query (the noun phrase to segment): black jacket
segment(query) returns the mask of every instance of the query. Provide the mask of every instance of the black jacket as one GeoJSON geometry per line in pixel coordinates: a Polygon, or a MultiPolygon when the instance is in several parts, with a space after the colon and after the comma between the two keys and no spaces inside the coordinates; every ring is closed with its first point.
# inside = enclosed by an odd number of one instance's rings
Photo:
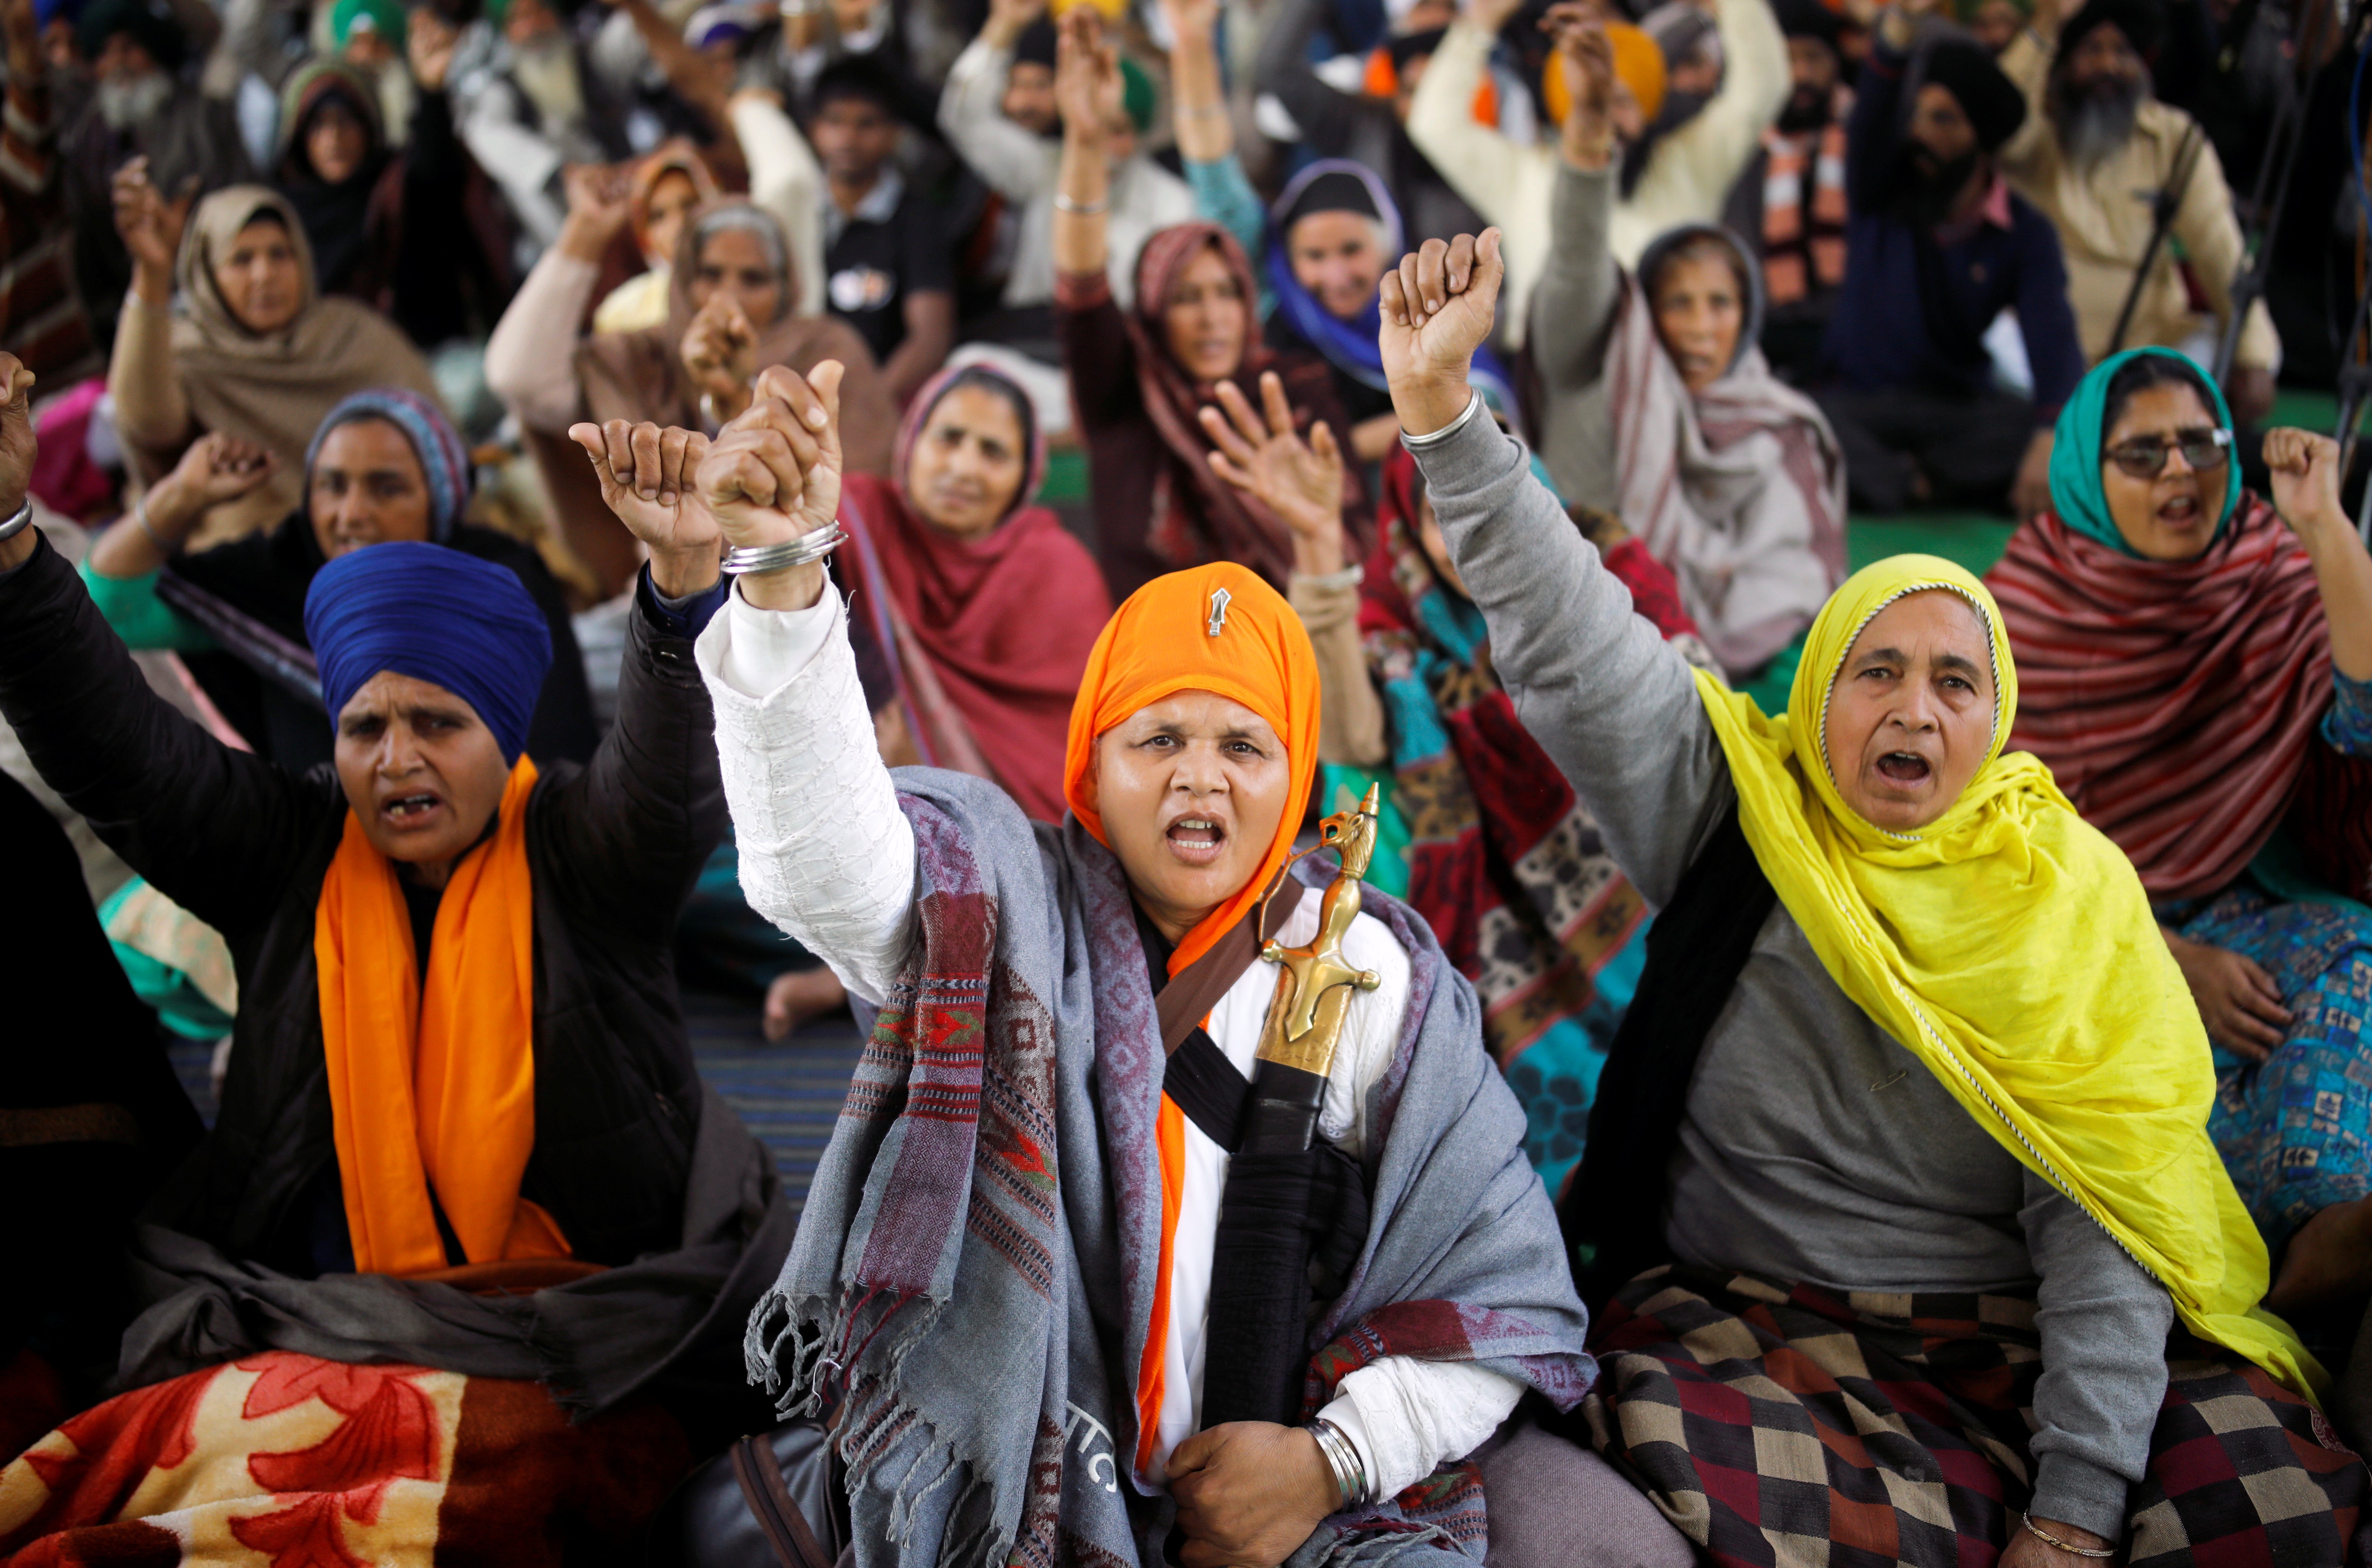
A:
{"type": "MultiPolygon", "coordinates": [[[[316,903],[349,807],[331,768],[298,773],[222,745],[153,693],[64,560],[45,540],[24,566],[0,578],[0,705],[41,773],[138,873],[225,936],[235,961],[241,1002],[218,1123],[151,1207],[151,1218],[243,1259],[296,1275],[313,1273],[310,1199],[335,1161],[314,954],[316,903]]],[[[727,822],[708,698],[689,644],[637,612],[625,654],[616,726],[588,765],[545,765],[528,806],[527,842],[534,888],[535,1144],[521,1191],[552,1213],[581,1259],[612,1265],[679,1247],[702,1093],[679,1005],[669,945],[679,912],[727,822]]]]}

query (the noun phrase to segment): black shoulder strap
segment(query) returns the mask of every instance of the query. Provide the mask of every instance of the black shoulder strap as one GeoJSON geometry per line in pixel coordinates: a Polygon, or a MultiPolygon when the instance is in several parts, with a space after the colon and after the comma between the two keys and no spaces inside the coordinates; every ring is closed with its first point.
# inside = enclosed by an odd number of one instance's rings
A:
{"type": "Polygon", "coordinates": [[[1706,1037],[1728,1000],[1777,898],[1744,838],[1735,803],[1687,872],[1671,903],[1657,913],[1647,935],[1647,957],[1636,992],[1611,1044],[1589,1117],[1586,1154],[1560,1208],[1562,1228],[1583,1302],[1594,1311],[1620,1284],[1666,1258],[1664,1234],[1669,1165],[1693,1072],[1706,1037]]]}

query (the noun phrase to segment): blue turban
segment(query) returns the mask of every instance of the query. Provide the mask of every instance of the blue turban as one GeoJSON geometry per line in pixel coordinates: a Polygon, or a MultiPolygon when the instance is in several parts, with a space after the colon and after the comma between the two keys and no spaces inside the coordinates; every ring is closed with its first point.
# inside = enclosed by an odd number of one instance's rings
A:
{"type": "Polygon", "coordinates": [[[339,426],[360,420],[379,419],[392,424],[406,436],[422,468],[431,501],[432,539],[446,541],[470,499],[474,476],[469,451],[436,404],[409,389],[390,387],[366,389],[350,395],[334,406],[318,427],[306,454],[305,466],[308,493],[313,468],[328,435],[339,426]]]}
{"type": "Polygon", "coordinates": [[[315,575],[306,598],[304,622],[332,726],[354,694],[378,673],[390,671],[436,684],[465,700],[493,733],[507,762],[517,762],[552,656],[550,633],[542,612],[511,570],[441,546],[397,541],[359,549],[332,560],[315,575]]]}

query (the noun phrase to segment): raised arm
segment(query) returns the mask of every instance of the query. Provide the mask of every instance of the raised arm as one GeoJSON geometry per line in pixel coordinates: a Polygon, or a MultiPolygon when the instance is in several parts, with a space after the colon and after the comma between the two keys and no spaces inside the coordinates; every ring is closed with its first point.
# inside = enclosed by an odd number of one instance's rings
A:
{"type": "Polygon", "coordinates": [[[568,215],[557,240],[536,262],[488,340],[484,364],[488,385],[529,428],[553,434],[564,431],[584,412],[584,398],[574,366],[579,327],[597,287],[603,255],[627,221],[629,211],[622,180],[613,170],[587,167],[571,169],[567,181],[568,215]]]}
{"type": "MultiPolygon", "coordinates": [[[[743,890],[752,908],[824,959],[851,992],[877,1004],[884,1000],[913,941],[914,841],[878,753],[847,635],[845,612],[819,562],[743,575],[697,645],[698,662],[713,700],[725,790],[735,831],[743,890]]],[[[838,400],[841,366],[828,360],[803,379],[781,366],[762,373],[752,408],[725,429],[698,468],[696,489],[729,543],[741,549],[775,545],[834,525],[841,486],[838,400]]]]}
{"type": "Polygon", "coordinates": [[[107,380],[122,437],[160,463],[169,463],[197,432],[178,380],[170,343],[174,265],[190,204],[188,196],[168,203],[148,180],[146,157],[133,158],[115,175],[112,191],[116,226],[133,261],[133,276],[119,321],[107,380]]]}
{"type": "Polygon", "coordinates": [[[1487,621],[1494,665],[1524,723],[1601,820],[1613,855],[1652,904],[1667,902],[1727,796],[1727,773],[1686,659],[1633,610],[1629,595],[1530,470],[1528,453],[1496,428],[1468,383],[1472,352],[1488,337],[1504,268],[1496,229],[1448,245],[1432,239],[1383,279],[1380,346],[1395,405],[1462,581],[1487,621]]]}
{"type": "MultiPolygon", "coordinates": [[[[1762,133],[1773,124],[1788,98],[1791,77],[1785,41],[1769,0],[1718,0],[1715,8],[1725,64],[1721,86],[1701,112],[1657,144],[1640,186],[1664,186],[1672,192],[1707,192],[1715,202],[1733,186],[1760,149],[1762,133]]],[[[1653,210],[1686,211],[1686,204],[1665,207],[1659,192],[1651,197],[1643,190],[1635,197],[1653,210]]]]}
{"type": "Polygon", "coordinates": [[[952,64],[938,105],[937,119],[951,145],[960,149],[965,162],[1010,202],[1025,204],[1041,193],[1047,175],[1047,150],[1040,137],[1006,117],[1002,109],[1017,38],[1044,11],[1043,0],[993,0],[983,29],[952,64]]]}
{"type": "Polygon", "coordinates": [[[1503,223],[1530,216],[1510,211],[1519,202],[1517,170],[1525,150],[1497,130],[1479,123],[1471,110],[1499,30],[1517,7],[1518,0],[1467,0],[1459,17],[1448,29],[1413,95],[1406,127],[1408,134],[1438,172],[1487,222],[1503,223]]]}
{"type": "Polygon", "coordinates": [[[1108,263],[1110,187],[1108,126],[1123,90],[1116,47],[1104,41],[1099,13],[1091,6],[1073,6],[1060,24],[1055,92],[1064,125],[1053,222],[1052,256],[1058,276],[1104,273],[1108,263]]]}
{"type": "Polygon", "coordinates": [[[1586,7],[1571,1],[1552,7],[1544,24],[1557,38],[1556,68],[1564,71],[1573,104],[1562,128],[1551,206],[1551,245],[1530,302],[1531,322],[1527,340],[1550,398],[1571,394],[1595,382],[1601,374],[1609,332],[1621,295],[1621,276],[1609,247],[1610,222],[1615,196],[1612,52],[1601,24],[1587,18],[1586,7]]]}
{"type": "Polygon", "coordinates": [[[747,87],[732,95],[727,113],[749,168],[750,202],[773,214],[782,226],[791,249],[798,285],[797,315],[819,315],[826,308],[821,215],[822,172],[812,149],[772,90],[747,87]]]}
{"type": "Polygon", "coordinates": [[[1258,91],[1275,97],[1292,117],[1305,142],[1325,157],[1347,154],[1362,121],[1365,105],[1318,77],[1308,58],[1308,44],[1325,6],[1325,0],[1270,0],[1253,67],[1253,81],[1258,91]]]}

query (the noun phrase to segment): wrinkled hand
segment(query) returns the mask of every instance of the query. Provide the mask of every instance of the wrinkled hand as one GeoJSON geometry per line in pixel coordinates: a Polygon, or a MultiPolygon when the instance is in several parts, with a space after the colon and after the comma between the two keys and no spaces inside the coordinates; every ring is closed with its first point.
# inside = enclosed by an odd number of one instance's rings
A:
{"type": "Polygon", "coordinates": [[[29,407],[29,392],[37,377],[13,354],[0,351],[0,522],[5,522],[23,507],[39,447],[29,407]]]}
{"type": "Polygon", "coordinates": [[[1105,41],[1099,14],[1092,5],[1076,5],[1063,16],[1058,25],[1055,97],[1066,133],[1099,142],[1103,138],[1114,108],[1121,102],[1123,87],[1116,47],[1105,41]]]}
{"type": "Polygon", "coordinates": [[[188,195],[169,203],[149,180],[147,157],[141,156],[131,159],[112,177],[111,194],[116,228],[135,265],[170,277],[175,263],[190,203],[188,195]]]}
{"type": "Polygon", "coordinates": [[[2281,1045],[2290,1023],[2290,1013],[2273,977],[2261,966],[2239,953],[2180,937],[2169,932],[2164,935],[2198,1007],[2210,1040],[2252,1061],[2263,1062],[2281,1045]]]}
{"type": "Polygon", "coordinates": [[[2273,505],[2285,522],[2303,537],[2319,528],[2351,528],[2340,501],[2341,455],[2338,444],[2328,436],[2297,428],[2283,427],[2267,432],[2262,450],[2271,476],[2273,505]]]}
{"type": "Polygon", "coordinates": [[[756,331],[736,298],[721,290],[693,317],[680,346],[681,362],[694,384],[710,398],[718,414],[728,421],[749,406],[750,383],[756,375],[756,331]]]}
{"type": "Polygon", "coordinates": [[[459,36],[459,30],[430,5],[414,6],[408,15],[406,48],[411,71],[419,87],[432,94],[445,89],[454,60],[459,36]]]}
{"type": "Polygon", "coordinates": [[[1274,1568],[1304,1543],[1319,1524],[1334,1512],[1339,1496],[1332,1473],[1309,1431],[1264,1423],[1228,1423],[1194,1434],[1174,1449],[1169,1466],[1171,1493],[1178,1505],[1178,1526],[1188,1539],[1180,1559],[1185,1568],[1274,1568]]]}
{"type": "Polygon", "coordinates": [[[1405,429],[1421,435],[1455,417],[1464,406],[1472,354],[1489,337],[1505,273],[1500,231],[1493,226],[1477,238],[1464,234],[1447,244],[1436,238],[1402,258],[1397,270],[1386,272],[1381,281],[1379,347],[1384,368],[1405,429]],[[1413,423],[1403,395],[1414,395],[1425,403],[1446,403],[1438,417],[1413,423]]]}
{"type": "Polygon", "coordinates": [[[1540,26],[1552,37],[1571,99],[1570,115],[1583,118],[1582,129],[1593,134],[1603,131],[1611,120],[1615,77],[1612,46],[1592,6],[1578,0],[1562,0],[1545,14],[1540,26]]]}
{"type": "Polygon", "coordinates": [[[720,552],[721,530],[698,496],[693,481],[712,444],[706,436],[686,429],[614,419],[602,424],[579,423],[569,428],[568,436],[587,453],[606,504],[653,554],[705,555],[712,565],[720,552]]]}
{"type": "Polygon", "coordinates": [[[751,406],[722,430],[696,468],[695,491],[732,546],[753,547],[782,542],[831,524],[836,516],[843,474],[838,394],[845,367],[829,359],[817,366],[804,379],[785,366],[770,366],[759,378],[751,406]]]}
{"type": "Polygon", "coordinates": [[[2050,461],[2055,437],[2050,429],[2037,431],[2030,441],[2016,475],[2007,499],[2015,519],[2022,523],[2052,506],[2049,474],[2050,461]]]}
{"type": "MultiPolygon", "coordinates": [[[[157,490],[171,488],[186,506],[199,512],[241,497],[264,484],[277,470],[277,457],[265,446],[212,431],[192,443],[157,490]]],[[[152,494],[151,515],[159,509],[152,494]]]]}
{"type": "Polygon", "coordinates": [[[1343,569],[1343,458],[1326,423],[1313,424],[1307,443],[1298,436],[1280,377],[1273,371],[1262,375],[1260,387],[1264,408],[1257,412],[1232,380],[1222,380],[1215,389],[1220,407],[1201,409],[1199,419],[1215,449],[1206,456],[1211,468],[1223,481],[1266,504],[1294,531],[1297,571],[1316,576],[1343,569]]]}

